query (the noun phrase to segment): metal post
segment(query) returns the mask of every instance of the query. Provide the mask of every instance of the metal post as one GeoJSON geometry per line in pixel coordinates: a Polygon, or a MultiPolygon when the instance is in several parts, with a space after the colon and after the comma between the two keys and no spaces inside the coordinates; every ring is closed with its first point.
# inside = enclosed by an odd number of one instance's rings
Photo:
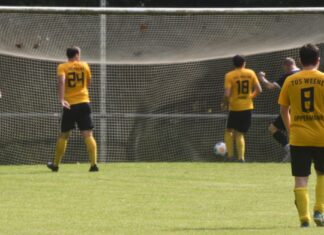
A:
{"type": "MultiPolygon", "coordinates": [[[[107,81],[106,58],[106,35],[107,31],[106,22],[106,15],[101,13],[100,18],[100,117],[100,137],[99,158],[99,162],[103,162],[107,161],[108,156],[107,147],[107,120],[106,113],[107,115],[106,104],[106,95],[107,89],[106,85],[107,81]]],[[[106,7],[106,0],[100,0],[100,7],[106,7]]]]}

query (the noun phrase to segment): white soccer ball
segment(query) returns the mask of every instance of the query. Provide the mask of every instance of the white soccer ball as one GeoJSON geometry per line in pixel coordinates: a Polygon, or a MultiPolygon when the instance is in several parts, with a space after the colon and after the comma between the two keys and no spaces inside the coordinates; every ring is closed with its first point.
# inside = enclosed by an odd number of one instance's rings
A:
{"type": "Polygon", "coordinates": [[[226,144],[223,142],[219,142],[215,144],[214,148],[214,152],[216,156],[219,156],[224,157],[226,155],[227,151],[226,144]]]}

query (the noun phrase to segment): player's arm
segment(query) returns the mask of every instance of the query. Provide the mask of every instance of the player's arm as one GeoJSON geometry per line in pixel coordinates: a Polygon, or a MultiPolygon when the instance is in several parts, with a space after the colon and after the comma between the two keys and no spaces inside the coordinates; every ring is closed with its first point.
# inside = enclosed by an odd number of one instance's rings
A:
{"type": "Polygon", "coordinates": [[[290,111],[289,113],[290,106],[282,105],[280,105],[280,113],[286,129],[289,134],[290,128],[290,111]]]}
{"type": "Polygon", "coordinates": [[[0,89],[0,98],[2,98],[2,94],[0,89]]]}
{"type": "Polygon", "coordinates": [[[68,109],[70,109],[70,104],[64,99],[65,89],[65,75],[59,75],[58,78],[58,90],[59,100],[62,106],[68,109]]]}
{"type": "Polygon", "coordinates": [[[283,86],[280,93],[278,103],[280,106],[280,113],[285,126],[288,133],[289,133],[290,127],[290,111],[289,113],[290,105],[290,101],[288,93],[289,86],[288,88],[289,83],[285,82],[283,86]]]}
{"type": "Polygon", "coordinates": [[[227,108],[228,110],[229,100],[231,96],[231,89],[229,88],[225,88],[223,100],[221,104],[221,109],[223,110],[227,110],[227,108]]]}
{"type": "Polygon", "coordinates": [[[90,68],[88,64],[86,64],[86,72],[87,86],[88,88],[90,86],[92,78],[92,74],[90,68]]]}
{"type": "Polygon", "coordinates": [[[277,83],[268,81],[265,76],[266,74],[262,71],[261,70],[258,74],[258,78],[261,84],[267,89],[271,90],[276,89],[280,89],[280,87],[277,83]]]}
{"type": "Polygon", "coordinates": [[[254,83],[252,97],[253,98],[257,97],[262,91],[262,88],[255,74],[254,75],[254,83]]]}
{"type": "Polygon", "coordinates": [[[224,86],[225,85],[223,101],[221,103],[221,109],[223,110],[227,110],[228,108],[229,102],[231,95],[231,85],[232,87],[230,79],[226,74],[225,78],[225,82],[224,86]]]}

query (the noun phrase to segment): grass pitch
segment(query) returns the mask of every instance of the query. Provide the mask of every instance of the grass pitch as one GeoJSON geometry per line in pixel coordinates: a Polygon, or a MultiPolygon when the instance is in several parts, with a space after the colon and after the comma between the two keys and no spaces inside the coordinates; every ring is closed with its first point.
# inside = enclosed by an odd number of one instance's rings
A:
{"type": "MultiPolygon", "coordinates": [[[[314,224],[308,229],[300,229],[292,194],[293,179],[290,174],[289,164],[254,164],[192,163],[124,163],[120,164],[101,164],[99,173],[87,173],[88,165],[62,165],[59,173],[52,173],[43,166],[0,166],[0,235],[64,235],[151,234],[289,234],[295,235],[302,234],[324,234],[324,228],[316,228],[314,224]]],[[[314,175],[310,181],[311,202],[314,202],[314,175]]]]}

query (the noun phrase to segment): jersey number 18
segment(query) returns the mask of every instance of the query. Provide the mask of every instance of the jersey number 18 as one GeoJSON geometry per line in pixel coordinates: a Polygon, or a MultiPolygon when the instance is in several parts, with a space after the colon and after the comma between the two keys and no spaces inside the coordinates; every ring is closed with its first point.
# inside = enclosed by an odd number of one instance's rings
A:
{"type": "Polygon", "coordinates": [[[249,80],[241,80],[243,81],[238,80],[237,82],[236,80],[238,91],[238,95],[245,94],[243,95],[249,94],[249,80]]]}

